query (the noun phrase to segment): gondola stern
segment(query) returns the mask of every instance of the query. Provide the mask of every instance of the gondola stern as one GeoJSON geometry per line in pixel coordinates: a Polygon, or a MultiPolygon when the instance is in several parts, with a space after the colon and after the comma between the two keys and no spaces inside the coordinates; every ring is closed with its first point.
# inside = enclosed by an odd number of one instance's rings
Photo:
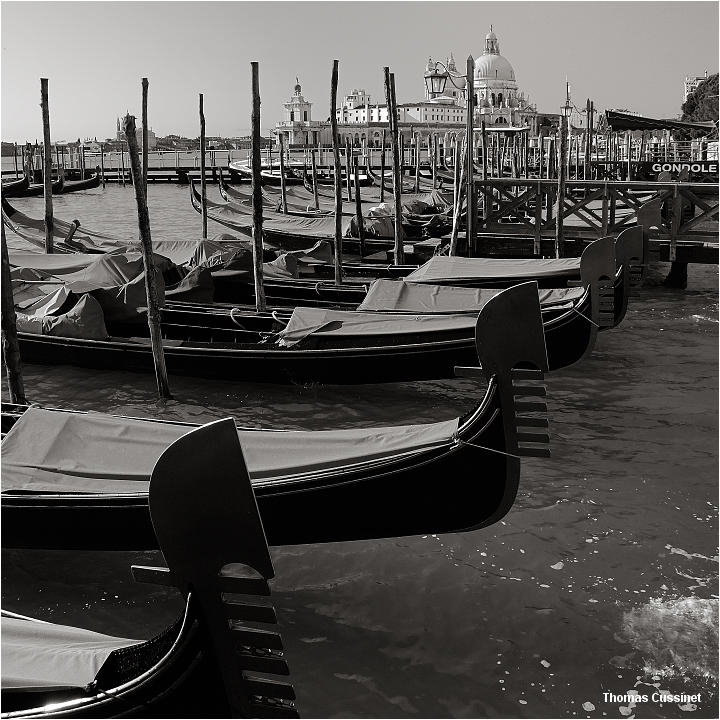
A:
{"type": "Polygon", "coordinates": [[[617,264],[616,251],[616,244],[613,237],[609,236],[594,241],[585,248],[580,259],[580,267],[581,281],[584,287],[589,287],[591,291],[591,320],[598,329],[613,327],[615,323],[614,292],[614,282],[617,264]]]}
{"type": "Polygon", "coordinates": [[[234,421],[229,417],[197,428],[179,438],[163,452],[152,470],[149,493],[150,512],[154,530],[169,568],[133,568],[136,579],[176,585],[186,597],[192,593],[225,689],[227,700],[232,712],[247,717],[297,717],[293,685],[265,676],[290,674],[282,655],[282,639],[272,628],[277,622],[275,611],[266,598],[271,594],[267,581],[275,575],[263,526],[234,421]]]}
{"type": "Polygon", "coordinates": [[[549,369],[537,282],[533,281],[513,286],[499,293],[485,305],[479,315],[476,327],[476,348],[483,371],[488,381],[494,376],[500,395],[507,453],[518,456],[550,457],[546,396],[546,389],[543,383],[544,375],[549,369]]]}

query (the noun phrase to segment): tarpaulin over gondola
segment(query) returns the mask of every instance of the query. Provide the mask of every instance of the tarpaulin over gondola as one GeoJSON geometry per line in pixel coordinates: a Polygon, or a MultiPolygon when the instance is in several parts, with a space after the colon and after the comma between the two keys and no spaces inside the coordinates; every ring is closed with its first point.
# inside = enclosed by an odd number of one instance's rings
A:
{"type": "MultiPolygon", "coordinates": [[[[395,280],[378,279],[373,282],[369,289],[365,299],[358,307],[358,311],[429,313],[477,313],[493,297],[502,290],[493,288],[474,288],[411,283],[395,280]]],[[[584,288],[555,288],[553,289],[539,289],[539,298],[542,305],[555,307],[566,304],[571,305],[573,300],[581,297],[584,292],[584,288]]]]}
{"type": "Polygon", "coordinates": [[[79,628],[4,616],[2,620],[2,691],[14,689],[40,690],[84,688],[95,679],[101,667],[114,650],[138,644],[142,641],[114,637],[79,628]]]}
{"type": "Polygon", "coordinates": [[[441,333],[462,330],[472,330],[476,323],[476,316],[472,314],[433,314],[381,313],[337,310],[312,307],[295,307],[287,326],[280,332],[280,344],[284,346],[292,346],[311,335],[327,337],[394,337],[427,333],[437,338],[441,333]]]}
{"type": "Polygon", "coordinates": [[[713,121],[693,123],[675,120],[655,119],[608,110],[605,111],[608,125],[615,131],[636,130],[644,131],[659,130],[696,130],[710,132],[717,126],[713,121]]]}
{"type": "Polygon", "coordinates": [[[441,284],[480,280],[535,278],[566,277],[573,274],[579,276],[581,258],[545,259],[530,258],[526,259],[470,258],[442,256],[435,256],[405,278],[405,282],[441,284]]]}
{"type": "MultiPolygon", "coordinates": [[[[158,458],[169,445],[189,430],[187,424],[146,420],[93,413],[77,413],[30,407],[7,434],[2,444],[2,491],[25,491],[60,493],[147,493],[150,474],[158,458]]],[[[254,484],[267,480],[277,483],[287,476],[359,462],[388,458],[413,450],[426,449],[445,443],[458,432],[458,423],[456,419],[428,424],[318,431],[290,431],[238,430],[250,476],[254,484]]]]}

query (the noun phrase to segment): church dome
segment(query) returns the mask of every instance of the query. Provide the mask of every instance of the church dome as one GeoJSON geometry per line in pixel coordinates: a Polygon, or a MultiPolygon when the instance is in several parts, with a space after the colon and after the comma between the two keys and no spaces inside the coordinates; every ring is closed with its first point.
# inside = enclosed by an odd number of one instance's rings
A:
{"type": "Polygon", "coordinates": [[[481,80],[494,81],[515,82],[514,70],[508,60],[503,57],[500,53],[500,48],[498,39],[492,28],[485,38],[485,48],[483,54],[475,61],[475,80],[481,80]]]}
{"type": "Polygon", "coordinates": [[[484,54],[475,61],[475,78],[479,80],[493,80],[515,82],[515,78],[514,71],[509,61],[499,54],[484,54]]]}

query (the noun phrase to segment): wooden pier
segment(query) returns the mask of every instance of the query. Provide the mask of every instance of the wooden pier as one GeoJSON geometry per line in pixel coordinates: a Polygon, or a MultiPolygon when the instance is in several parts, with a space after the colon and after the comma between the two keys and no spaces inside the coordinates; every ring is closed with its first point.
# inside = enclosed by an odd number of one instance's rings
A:
{"type": "MultiPolygon", "coordinates": [[[[562,216],[566,241],[581,247],[588,241],[610,234],[616,234],[637,223],[646,227],[649,233],[651,253],[656,260],[718,264],[718,185],[710,183],[567,180],[562,205],[562,216]]],[[[478,246],[481,252],[490,248],[502,253],[504,244],[517,250],[519,240],[525,239],[527,255],[546,256],[553,254],[556,221],[553,215],[557,200],[557,182],[552,179],[510,178],[475,179],[481,206],[488,209],[478,215],[477,226],[478,246]]]]}

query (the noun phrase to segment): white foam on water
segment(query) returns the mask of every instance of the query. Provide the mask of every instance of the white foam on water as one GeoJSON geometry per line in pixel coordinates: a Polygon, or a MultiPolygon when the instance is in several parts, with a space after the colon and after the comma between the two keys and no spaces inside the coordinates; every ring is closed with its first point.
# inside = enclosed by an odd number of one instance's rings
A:
{"type": "Polygon", "coordinates": [[[642,655],[646,672],[650,675],[666,677],[689,674],[718,681],[718,600],[689,597],[676,599],[662,599],[652,598],[648,603],[623,613],[621,637],[635,648],[642,655]]]}

